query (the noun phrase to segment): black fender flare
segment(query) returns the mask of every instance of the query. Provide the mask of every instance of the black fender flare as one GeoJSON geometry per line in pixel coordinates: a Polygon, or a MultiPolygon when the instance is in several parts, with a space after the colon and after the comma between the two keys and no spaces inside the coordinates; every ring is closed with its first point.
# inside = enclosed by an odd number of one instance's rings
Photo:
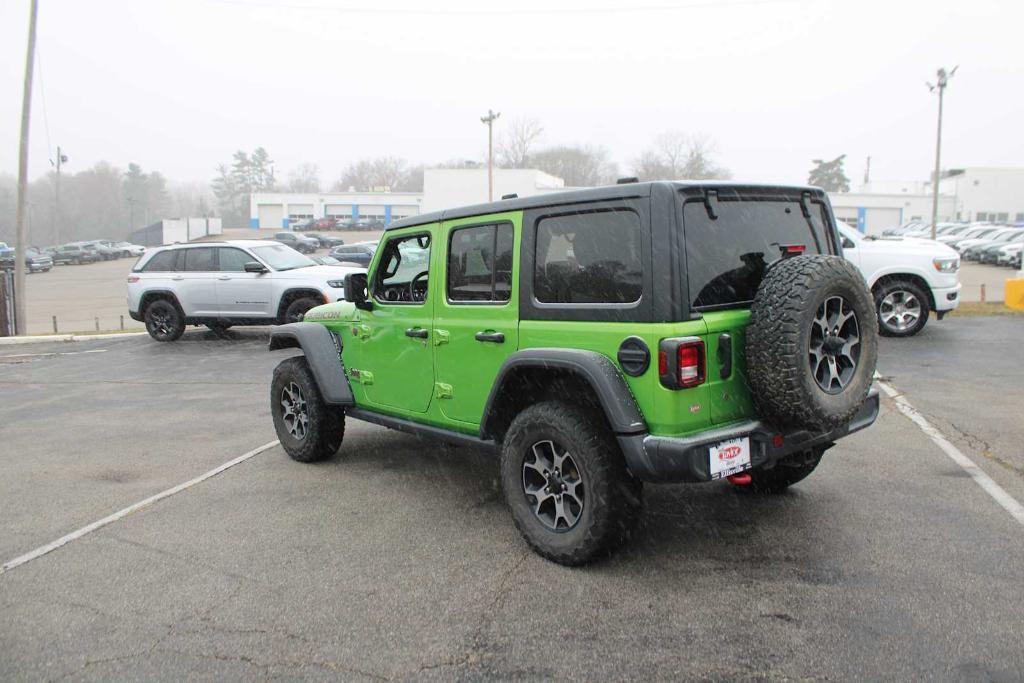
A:
{"type": "Polygon", "coordinates": [[[500,368],[487,400],[482,417],[480,431],[483,438],[494,438],[503,387],[507,380],[517,372],[526,369],[560,370],[575,374],[591,387],[599,402],[611,429],[615,434],[622,435],[646,433],[648,428],[634,397],[620,371],[608,357],[598,352],[575,349],[553,348],[534,348],[515,352],[508,357],[500,368]]]}
{"type": "Polygon", "coordinates": [[[340,339],[322,324],[310,322],[298,322],[273,327],[270,334],[269,351],[288,348],[299,348],[303,351],[324,400],[327,404],[350,406],[355,405],[353,396],[340,355],[341,348],[340,339]]]}

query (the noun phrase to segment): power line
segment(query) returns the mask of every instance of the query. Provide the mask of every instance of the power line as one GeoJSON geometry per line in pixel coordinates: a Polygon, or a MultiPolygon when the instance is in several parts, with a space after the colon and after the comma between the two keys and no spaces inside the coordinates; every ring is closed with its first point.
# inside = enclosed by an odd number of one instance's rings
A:
{"type": "Polygon", "coordinates": [[[601,14],[612,15],[683,11],[693,9],[727,9],[735,7],[766,6],[799,3],[803,0],[736,0],[732,2],[718,2],[711,0],[664,5],[573,8],[516,8],[488,10],[442,8],[438,9],[361,7],[350,6],[316,5],[301,3],[262,2],[255,0],[206,0],[213,3],[265,9],[284,9],[370,15],[461,16],[495,17],[500,16],[596,15],[601,14]]]}

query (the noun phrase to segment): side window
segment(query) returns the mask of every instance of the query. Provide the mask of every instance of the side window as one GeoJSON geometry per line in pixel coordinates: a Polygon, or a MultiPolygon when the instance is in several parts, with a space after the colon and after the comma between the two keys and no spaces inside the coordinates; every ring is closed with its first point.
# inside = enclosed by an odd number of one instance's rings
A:
{"type": "Polygon", "coordinates": [[[184,270],[187,272],[209,272],[215,270],[214,260],[215,252],[214,248],[193,248],[185,250],[185,263],[184,270]]]}
{"type": "Polygon", "coordinates": [[[244,267],[246,262],[256,261],[256,259],[240,249],[223,247],[218,249],[219,265],[220,272],[244,272],[244,267]]]}
{"type": "Polygon", "coordinates": [[[431,240],[430,234],[420,234],[393,238],[386,243],[383,256],[377,269],[373,288],[374,296],[378,301],[396,303],[417,303],[425,301],[427,297],[431,240]]]}
{"type": "Polygon", "coordinates": [[[448,278],[448,299],[454,302],[507,302],[511,295],[513,229],[510,224],[504,223],[499,225],[477,226],[453,230],[451,234],[447,268],[448,278]]]}
{"type": "Polygon", "coordinates": [[[178,251],[171,250],[161,252],[153,256],[146,265],[142,268],[142,272],[171,272],[175,270],[178,253],[178,251]]]}
{"type": "Polygon", "coordinates": [[[622,304],[639,302],[642,291],[641,224],[639,216],[631,210],[609,210],[596,212],[584,212],[543,218],[537,224],[534,287],[535,298],[542,303],[591,303],[622,304]]]}

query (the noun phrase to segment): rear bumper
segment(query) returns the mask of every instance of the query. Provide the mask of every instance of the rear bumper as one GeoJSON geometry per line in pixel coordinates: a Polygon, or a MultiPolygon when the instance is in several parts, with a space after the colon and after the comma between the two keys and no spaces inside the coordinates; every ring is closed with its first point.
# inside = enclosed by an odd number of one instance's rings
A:
{"type": "Polygon", "coordinates": [[[631,474],[647,482],[704,482],[712,480],[709,464],[709,448],[723,441],[749,436],[751,451],[750,470],[769,464],[791,454],[820,446],[829,446],[837,440],[873,424],[879,412],[879,397],[877,389],[872,389],[860,409],[849,423],[827,432],[813,432],[798,430],[781,432],[760,421],[750,421],[725,427],[690,437],[665,437],[646,434],[617,436],[631,474]],[[773,436],[782,433],[784,443],[779,447],[773,446],[773,436]]]}

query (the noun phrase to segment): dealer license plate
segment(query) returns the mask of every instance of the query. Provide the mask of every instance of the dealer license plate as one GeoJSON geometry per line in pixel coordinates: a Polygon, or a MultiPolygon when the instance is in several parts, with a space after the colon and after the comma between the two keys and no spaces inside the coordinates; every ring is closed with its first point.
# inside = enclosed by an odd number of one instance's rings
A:
{"type": "Polygon", "coordinates": [[[709,470],[712,479],[717,479],[749,469],[751,460],[749,437],[742,437],[721,442],[709,448],[709,470]]]}

